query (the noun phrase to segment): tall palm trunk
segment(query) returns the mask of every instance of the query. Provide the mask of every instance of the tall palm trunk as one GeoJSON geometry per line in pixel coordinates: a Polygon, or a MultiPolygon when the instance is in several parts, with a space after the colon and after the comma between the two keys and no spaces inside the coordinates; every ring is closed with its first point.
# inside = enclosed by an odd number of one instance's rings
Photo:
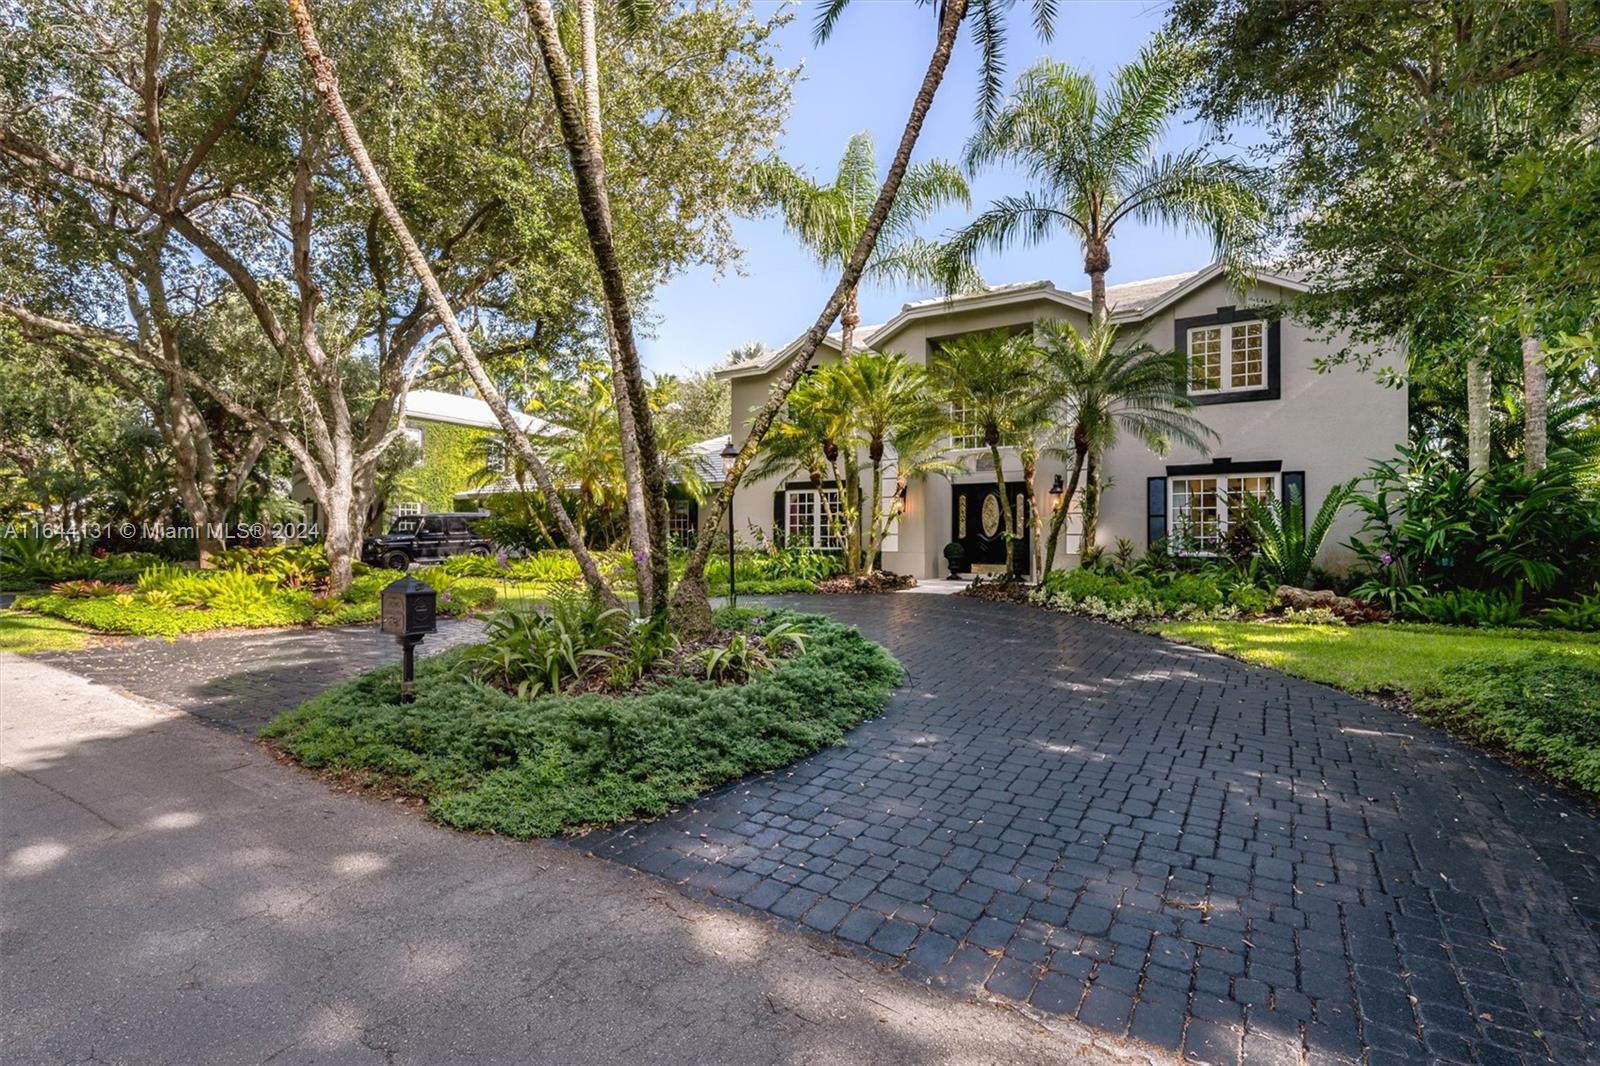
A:
{"type": "Polygon", "coordinates": [[[1090,294],[1092,323],[1097,328],[1104,328],[1108,319],[1108,312],[1106,292],[1106,276],[1111,264],[1108,245],[1102,237],[1091,237],[1086,244],[1084,268],[1090,279],[1090,294]]]}
{"type": "Polygon", "coordinates": [[[652,593],[647,612],[653,622],[665,623],[669,574],[666,485],[635,336],[625,276],[615,245],[604,160],[592,147],[578,92],[549,0],[528,0],[525,6],[544,65],[575,180],[581,214],[601,280],[604,303],[616,346],[620,374],[615,385],[625,394],[632,413],[648,537],[647,558],[652,593]]]}
{"type": "MultiPolygon", "coordinates": [[[[303,51],[312,70],[315,87],[378,208],[396,238],[433,311],[443,327],[456,354],[538,484],[592,591],[610,605],[621,606],[585,545],[583,537],[564,508],[546,465],[534,450],[492,381],[486,374],[423,253],[401,217],[371,159],[342,97],[333,64],[322,52],[306,0],[289,0],[289,10],[303,51]]],[[[336,587],[341,574],[348,585],[349,558],[330,559],[336,587]]],[[[329,512],[349,510],[335,505],[329,512]]],[[[342,521],[348,525],[348,514],[342,521]]]]}
{"type": "MultiPolygon", "coordinates": [[[[629,393],[623,386],[626,376],[619,349],[608,323],[607,345],[613,380],[612,397],[618,420],[620,448],[626,494],[626,504],[630,550],[634,558],[639,604],[648,605],[656,603],[652,569],[641,555],[650,550],[648,508],[640,466],[638,438],[629,393]]],[[[598,61],[598,34],[595,0],[579,0],[578,9],[580,32],[585,127],[590,151],[597,159],[603,159],[603,147],[600,102],[600,69],[598,61]]]]}
{"type": "Polygon", "coordinates": [[[1084,497],[1082,512],[1082,541],[1080,561],[1091,559],[1096,551],[1098,508],[1101,486],[1101,457],[1096,449],[1091,449],[1088,454],[1085,472],[1084,497]]]}
{"type": "Polygon", "coordinates": [[[1524,414],[1524,470],[1531,475],[1541,471],[1547,466],[1548,402],[1548,373],[1540,337],[1530,332],[1522,335],[1521,346],[1523,366],[1524,414]]]}
{"type": "MultiPolygon", "coordinates": [[[[968,10],[968,0],[945,0],[934,47],[897,149],[864,230],[832,294],[763,407],[754,415],[745,441],[713,503],[710,518],[714,529],[731,503],[736,486],[758,450],[764,436],[809,364],[831,325],[839,315],[849,292],[855,289],[899,189],[928,112],[945,73],[961,24],[968,10]]],[[[711,547],[710,538],[703,538],[696,544],[674,597],[674,608],[680,613],[685,630],[693,632],[709,628],[710,612],[704,569],[711,547]]]]}
{"type": "Polygon", "coordinates": [[[1075,444],[1074,462],[1065,491],[1051,519],[1043,572],[1041,579],[1053,570],[1060,535],[1069,517],[1073,501],[1075,498],[1086,462],[1087,448],[1081,441],[1075,444]]]}
{"type": "Polygon", "coordinates": [[[1034,446],[1030,441],[1020,450],[1028,511],[1026,522],[1029,528],[1031,549],[1029,562],[1031,574],[1037,581],[1041,576],[1042,529],[1035,482],[1037,475],[1037,454],[1034,446]]]}
{"type": "Polygon", "coordinates": [[[847,295],[840,315],[841,329],[841,358],[847,358],[852,351],[855,333],[860,323],[858,288],[853,287],[847,295]]]}
{"type": "Polygon", "coordinates": [[[1472,480],[1472,491],[1476,492],[1490,466],[1490,396],[1492,381],[1485,354],[1480,349],[1468,356],[1466,368],[1467,430],[1468,470],[1472,480]]]}
{"type": "Polygon", "coordinates": [[[866,542],[863,552],[866,570],[876,569],[876,558],[880,539],[877,534],[878,518],[882,504],[882,472],[883,442],[874,440],[869,447],[869,457],[871,464],[872,487],[871,492],[871,507],[865,524],[866,530],[866,542]]]}

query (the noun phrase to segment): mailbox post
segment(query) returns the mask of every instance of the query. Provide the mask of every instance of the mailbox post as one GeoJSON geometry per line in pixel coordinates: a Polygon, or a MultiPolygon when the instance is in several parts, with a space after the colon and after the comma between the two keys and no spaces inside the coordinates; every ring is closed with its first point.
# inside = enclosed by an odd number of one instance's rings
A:
{"type": "Polygon", "coordinates": [[[426,634],[436,630],[436,593],[430,586],[408,575],[389,584],[381,594],[381,632],[394,634],[403,651],[401,703],[410,703],[414,695],[414,649],[426,634]]]}

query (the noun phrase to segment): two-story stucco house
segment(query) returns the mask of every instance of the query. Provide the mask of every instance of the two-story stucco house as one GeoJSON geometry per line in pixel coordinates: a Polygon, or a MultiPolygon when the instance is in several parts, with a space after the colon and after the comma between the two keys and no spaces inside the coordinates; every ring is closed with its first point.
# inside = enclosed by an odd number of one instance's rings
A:
{"type": "MultiPolygon", "coordinates": [[[[1330,346],[1294,317],[1294,302],[1305,286],[1291,277],[1264,272],[1242,297],[1216,264],[1195,272],[1109,287],[1109,314],[1124,341],[1137,337],[1184,352],[1195,415],[1218,435],[1208,453],[1178,446],[1164,456],[1124,434],[1106,457],[1097,541],[1108,550],[1124,537],[1142,550],[1182,529],[1184,542],[1199,550],[1217,544],[1229,523],[1228,498],[1298,489],[1314,513],[1331,485],[1362,475],[1373,459],[1389,457],[1407,437],[1407,394],[1347,365],[1319,373],[1314,363],[1330,346]]],[[[966,471],[952,477],[931,477],[910,487],[905,512],[882,552],[882,567],[924,579],[944,575],[943,546],[958,540],[976,571],[1003,570],[1004,551],[994,473],[987,450],[958,435],[950,444],[966,471]]],[[[859,330],[856,345],[926,363],[940,343],[970,332],[1025,326],[1041,318],[1066,319],[1087,332],[1090,308],[1086,293],[1065,292],[1044,280],[907,304],[889,322],[859,330]]],[[[735,503],[735,528],[780,531],[789,538],[830,546],[815,487],[798,477],[740,484],[735,503]]],[[[760,406],[800,345],[796,342],[720,372],[730,381],[736,442],[742,444],[750,411],[760,406]]],[[[1323,565],[1338,567],[1348,559],[1342,545],[1360,525],[1348,512],[1336,524],[1324,547],[1323,565]]],[[[1049,487],[1067,470],[1060,461],[1040,460],[1034,498],[1050,501],[1049,487]]],[[[1012,449],[1003,449],[1003,469],[1010,492],[1026,501],[1020,463],[1012,449]]],[[[1074,566],[1081,550],[1074,517],[1061,549],[1074,566]]],[[[837,334],[819,348],[814,364],[840,359],[837,334]]],[[[1031,566],[1030,541],[1015,554],[1020,566],[1031,566]]]]}

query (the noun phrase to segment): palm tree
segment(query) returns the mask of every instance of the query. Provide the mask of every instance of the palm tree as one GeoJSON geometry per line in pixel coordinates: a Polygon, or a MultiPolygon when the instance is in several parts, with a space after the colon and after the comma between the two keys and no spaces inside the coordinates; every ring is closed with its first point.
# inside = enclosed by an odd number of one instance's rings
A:
{"type": "MultiPolygon", "coordinates": [[[[831,184],[818,184],[794,167],[774,158],[758,168],[754,178],[757,188],[777,205],[786,227],[810,250],[820,265],[829,271],[845,267],[866,229],[879,190],[878,169],[871,134],[861,131],[850,138],[831,184]]],[[[942,247],[917,235],[916,228],[942,207],[953,203],[970,208],[970,193],[960,170],[947,162],[933,161],[909,166],[857,283],[848,288],[841,313],[841,354],[850,355],[859,321],[859,284],[879,285],[933,283],[943,278],[939,268],[942,247]]],[[[972,271],[963,267],[955,282],[964,289],[976,282],[972,271]]]]}
{"type": "Polygon", "coordinates": [[[802,380],[792,392],[783,417],[771,427],[754,471],[758,478],[804,471],[818,493],[825,520],[842,546],[847,572],[857,574],[870,569],[894,520],[902,513],[908,484],[931,473],[951,471],[957,465],[944,457],[945,413],[926,370],[899,356],[859,351],[842,362],[822,367],[802,380]],[[889,462],[895,463],[895,489],[886,499],[883,491],[884,471],[889,462]],[[837,507],[821,489],[827,474],[838,488],[837,507]],[[869,509],[863,512],[863,479],[870,479],[869,509]]]}
{"type": "Polygon", "coordinates": [[[871,505],[867,515],[864,566],[871,567],[894,520],[903,512],[910,482],[930,474],[954,471],[960,465],[946,457],[943,442],[949,423],[943,404],[939,402],[931,375],[925,368],[909,362],[902,356],[864,352],[851,357],[839,366],[843,394],[850,405],[853,445],[863,445],[870,465],[871,505]],[[886,508],[883,496],[884,466],[891,459],[895,465],[895,489],[886,508]]]}
{"type": "MultiPolygon", "coordinates": [[[[1121,432],[1129,432],[1162,455],[1174,440],[1205,450],[1217,435],[1189,413],[1194,408],[1183,385],[1183,359],[1179,353],[1158,350],[1143,342],[1117,348],[1115,327],[1091,323],[1087,338],[1069,322],[1043,319],[1035,325],[1034,341],[1043,356],[1046,370],[1042,376],[1052,407],[1064,416],[1072,465],[1066,491],[1051,520],[1044,561],[1044,574],[1052,569],[1059,537],[1086,469],[1093,471],[1121,432]]],[[[1092,546],[1093,529],[1091,507],[1085,506],[1084,552],[1092,546]]]]}
{"type": "Polygon", "coordinates": [[[1064,228],[1081,242],[1095,322],[1106,321],[1105,276],[1112,263],[1108,245],[1123,219],[1210,230],[1218,256],[1235,275],[1243,272],[1243,255],[1259,233],[1266,210],[1250,170],[1234,161],[1214,158],[1203,148],[1160,154],[1157,148],[1193,77],[1195,66],[1191,52],[1171,38],[1159,37],[1147,44],[1132,63],[1119,69],[1103,96],[1089,75],[1054,60],[1041,60],[1023,73],[992,124],[979,130],[968,142],[965,162],[971,172],[998,161],[1017,165],[1034,181],[1034,190],[998,200],[949,241],[943,266],[945,284],[953,290],[980,250],[1002,250],[1016,242],[1037,245],[1064,228]]]}
{"type": "MultiPolygon", "coordinates": [[[[737,458],[730,465],[710,511],[709,524],[715,527],[732,503],[734,491],[795,386],[808,371],[811,360],[840,312],[849,293],[855,290],[910,165],[910,158],[951,58],[960,28],[970,11],[975,14],[973,37],[981,56],[978,114],[982,122],[990,121],[996,108],[1005,42],[1005,13],[1016,1],[1012,0],[942,0],[933,7],[938,24],[925,70],[861,237],[850,253],[831,295],[800,341],[787,367],[770,391],[766,403],[755,411],[737,458]]],[[[711,538],[701,538],[691,555],[672,601],[678,617],[688,632],[709,630],[709,599],[703,571],[711,548],[711,538]]],[[[832,35],[850,0],[821,0],[813,36],[819,45],[832,35]]],[[[1044,40],[1051,36],[1056,8],[1056,0],[1031,0],[1034,28],[1044,40]]],[[[946,270],[948,278],[959,278],[959,271],[946,270]]]]}
{"type": "Polygon", "coordinates": [[[1042,390],[1028,387],[1037,377],[1040,357],[1031,337],[1002,329],[967,335],[942,343],[930,358],[930,368],[954,414],[959,411],[959,420],[971,426],[990,452],[1006,534],[1006,573],[1014,573],[1015,541],[1021,538],[1020,515],[1016,515],[1009,499],[1000,452],[1001,446],[1018,446],[1029,440],[1048,419],[1050,411],[1049,395],[1042,390]]]}

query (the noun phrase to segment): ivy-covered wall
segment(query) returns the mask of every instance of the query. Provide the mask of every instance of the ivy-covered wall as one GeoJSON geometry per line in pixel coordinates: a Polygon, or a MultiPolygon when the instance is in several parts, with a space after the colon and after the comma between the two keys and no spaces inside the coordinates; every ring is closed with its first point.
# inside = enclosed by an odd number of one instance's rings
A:
{"type": "Polygon", "coordinates": [[[412,417],[408,419],[408,424],[422,430],[422,461],[400,476],[390,499],[390,513],[400,504],[421,501],[426,512],[453,511],[456,495],[475,487],[473,476],[482,470],[485,460],[485,441],[494,435],[492,431],[482,428],[412,417]]]}

